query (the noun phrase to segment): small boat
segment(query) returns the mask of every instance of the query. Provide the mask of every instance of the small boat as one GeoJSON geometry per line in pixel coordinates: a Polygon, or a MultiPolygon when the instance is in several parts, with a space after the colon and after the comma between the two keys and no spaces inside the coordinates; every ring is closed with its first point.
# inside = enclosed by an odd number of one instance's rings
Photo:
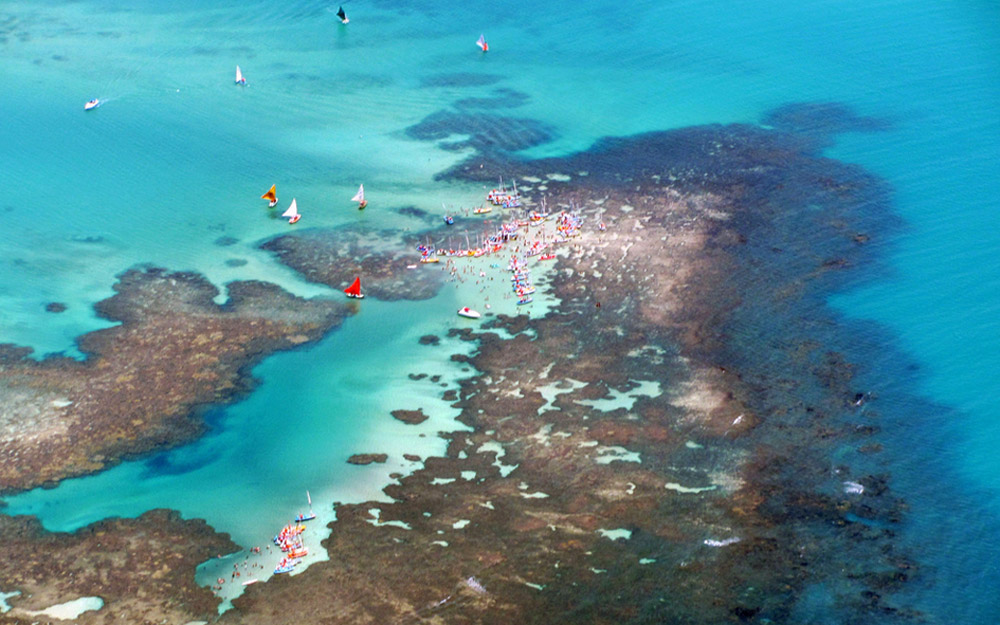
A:
{"type": "Polygon", "coordinates": [[[350,201],[359,202],[358,210],[362,210],[367,206],[367,202],[365,198],[363,184],[361,184],[358,191],[350,201]]]}
{"type": "Polygon", "coordinates": [[[439,262],[439,258],[435,256],[423,256],[419,262],[424,264],[437,263],[439,262]]]}
{"type": "Polygon", "coordinates": [[[476,45],[480,48],[483,53],[487,52],[489,48],[488,43],[487,43],[483,34],[482,33],[476,43],[476,45]]]}
{"type": "Polygon", "coordinates": [[[101,102],[100,100],[95,98],[85,103],[85,110],[91,110],[100,106],[101,102]]]}
{"type": "Polygon", "coordinates": [[[289,224],[294,224],[298,222],[301,217],[297,210],[296,200],[293,198],[290,207],[280,216],[289,218],[289,224]]]}
{"type": "Polygon", "coordinates": [[[342,6],[340,6],[336,14],[343,24],[349,23],[349,19],[348,19],[344,10],[342,6]]]}
{"type": "Polygon", "coordinates": [[[351,285],[346,289],[344,291],[349,298],[353,298],[360,299],[364,298],[364,294],[361,293],[360,279],[358,276],[351,285]]]}
{"type": "Polygon", "coordinates": [[[454,217],[450,215],[445,215],[444,218],[444,222],[448,225],[453,225],[454,223],[454,217]]]}
{"type": "Polygon", "coordinates": [[[474,214],[486,214],[491,212],[492,211],[492,207],[488,206],[480,206],[482,207],[475,208],[473,211],[474,214]]]}
{"type": "Polygon", "coordinates": [[[553,253],[549,253],[547,254],[543,254],[539,256],[540,261],[541,260],[551,260],[556,258],[556,255],[553,253]]]}
{"type": "Polygon", "coordinates": [[[308,553],[308,548],[304,547],[300,547],[302,548],[294,549],[288,552],[288,557],[297,558],[301,558],[305,557],[308,553]]]}
{"type": "Polygon", "coordinates": [[[269,200],[269,207],[272,208],[276,205],[278,200],[276,196],[276,185],[272,185],[266,193],[261,196],[261,199],[265,199],[269,200]]]}
{"type": "Polygon", "coordinates": [[[527,296],[519,298],[517,303],[518,305],[522,305],[530,303],[533,301],[532,297],[528,296],[527,296]]]}
{"type": "Polygon", "coordinates": [[[274,574],[278,574],[287,573],[294,569],[294,564],[290,563],[286,559],[282,559],[279,563],[274,570],[274,574]]]}
{"type": "MultiPolygon", "coordinates": [[[[312,520],[316,518],[316,516],[312,509],[311,497],[307,489],[307,500],[309,505],[309,509],[308,513],[301,513],[297,515],[293,521],[297,524],[301,522],[306,521],[312,520]]],[[[358,289],[360,293],[359,279],[354,282],[358,285],[358,289]]],[[[363,295],[359,296],[363,298],[363,295]]]]}
{"type": "Polygon", "coordinates": [[[477,319],[481,317],[480,313],[468,307],[464,307],[459,309],[457,313],[460,316],[473,319],[477,319]]]}
{"type": "Polygon", "coordinates": [[[259,582],[259,580],[257,579],[250,579],[248,580],[243,582],[242,585],[244,586],[248,586],[259,582]]]}
{"type": "Polygon", "coordinates": [[[235,84],[240,85],[246,85],[247,82],[240,68],[237,64],[236,68],[235,79],[235,84]]]}

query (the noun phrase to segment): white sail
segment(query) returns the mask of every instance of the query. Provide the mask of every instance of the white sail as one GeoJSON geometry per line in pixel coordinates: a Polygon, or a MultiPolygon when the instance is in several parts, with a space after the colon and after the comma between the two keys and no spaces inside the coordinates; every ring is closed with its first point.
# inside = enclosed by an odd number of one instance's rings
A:
{"type": "Polygon", "coordinates": [[[237,65],[236,70],[235,80],[236,84],[245,84],[246,81],[241,72],[241,68],[237,65]]]}
{"type": "Polygon", "coordinates": [[[297,204],[295,199],[293,198],[291,204],[287,210],[282,214],[282,217],[286,217],[291,220],[299,216],[297,209],[297,204]]]}
{"type": "Polygon", "coordinates": [[[311,497],[308,490],[307,491],[307,499],[310,506],[310,508],[312,504],[311,500],[311,497]]]}
{"type": "Polygon", "coordinates": [[[355,195],[351,200],[353,202],[361,202],[365,201],[363,183],[359,188],[358,192],[355,195]]]}

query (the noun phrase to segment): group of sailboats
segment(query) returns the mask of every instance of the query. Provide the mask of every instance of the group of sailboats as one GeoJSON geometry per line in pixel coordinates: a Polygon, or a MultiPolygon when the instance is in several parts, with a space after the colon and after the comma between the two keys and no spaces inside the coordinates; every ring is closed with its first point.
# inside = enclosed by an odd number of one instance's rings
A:
{"type": "MultiPolygon", "coordinates": [[[[295,224],[300,220],[301,215],[298,211],[296,199],[294,197],[291,204],[281,215],[289,220],[289,224],[295,224]]],[[[277,205],[278,199],[276,195],[276,185],[273,185],[260,197],[269,201],[268,207],[273,208],[277,205]]],[[[358,202],[358,209],[362,210],[366,207],[368,202],[365,198],[363,183],[352,200],[358,202]]]]}

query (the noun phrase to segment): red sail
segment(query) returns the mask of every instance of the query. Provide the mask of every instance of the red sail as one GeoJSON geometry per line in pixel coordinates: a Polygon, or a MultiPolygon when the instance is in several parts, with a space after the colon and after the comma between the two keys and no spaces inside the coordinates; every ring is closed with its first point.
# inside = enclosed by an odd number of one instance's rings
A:
{"type": "Polygon", "coordinates": [[[354,282],[346,289],[343,291],[347,294],[356,297],[361,295],[361,291],[360,278],[356,278],[354,282]]]}

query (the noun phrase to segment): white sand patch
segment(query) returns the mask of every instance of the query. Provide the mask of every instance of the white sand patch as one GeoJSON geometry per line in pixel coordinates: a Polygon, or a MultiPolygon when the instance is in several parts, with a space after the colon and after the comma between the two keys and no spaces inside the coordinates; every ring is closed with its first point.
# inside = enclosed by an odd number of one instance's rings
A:
{"type": "Polygon", "coordinates": [[[847,494],[863,494],[864,490],[864,486],[858,482],[848,481],[843,481],[843,491],[847,494]]]}
{"type": "Polygon", "coordinates": [[[631,538],[632,531],[624,528],[618,528],[616,529],[597,529],[597,533],[610,540],[614,541],[619,539],[623,539],[627,540],[631,538]]]}
{"type": "Polygon", "coordinates": [[[715,490],[718,486],[715,484],[705,487],[686,487],[679,484],[671,482],[666,484],[664,488],[681,493],[697,493],[715,490]]]}
{"type": "Polygon", "coordinates": [[[70,406],[74,403],[72,400],[64,399],[59,399],[57,400],[52,400],[51,405],[57,408],[62,408],[70,406]]]}
{"type": "Polygon", "coordinates": [[[732,537],[725,539],[721,540],[711,539],[706,539],[702,542],[706,545],[712,547],[723,547],[738,543],[741,539],[738,537],[732,537]]]}
{"type": "Polygon", "coordinates": [[[704,376],[696,373],[695,379],[682,385],[678,394],[673,399],[671,403],[676,406],[705,415],[722,406],[726,395],[713,387],[704,376]]]}
{"type": "Polygon", "coordinates": [[[440,540],[434,540],[436,541],[431,541],[431,543],[429,544],[438,545],[444,547],[448,547],[449,545],[450,544],[446,541],[440,540]]]}
{"type": "Polygon", "coordinates": [[[591,447],[597,447],[600,443],[597,441],[583,441],[579,443],[578,442],[578,447],[582,447],[586,448],[591,447]]]}
{"type": "Polygon", "coordinates": [[[661,393],[661,387],[659,381],[633,380],[638,386],[630,391],[622,392],[612,388],[608,390],[609,398],[602,398],[590,400],[576,400],[576,403],[587,406],[602,412],[608,412],[622,408],[626,410],[632,410],[636,401],[642,397],[658,397],[661,393]]]}
{"type": "Polygon", "coordinates": [[[496,455],[493,465],[497,467],[502,477],[505,478],[519,466],[517,465],[507,465],[501,462],[501,458],[503,458],[506,452],[502,445],[496,441],[488,441],[477,448],[477,453],[493,451],[496,455]]]}
{"type": "Polygon", "coordinates": [[[495,510],[495,507],[490,500],[486,502],[477,504],[479,505],[490,510],[495,510]]]}
{"type": "Polygon", "coordinates": [[[603,574],[607,573],[607,570],[603,569],[599,569],[591,567],[590,570],[595,574],[603,574]]]}
{"type": "Polygon", "coordinates": [[[444,485],[452,483],[456,481],[456,478],[435,478],[429,483],[432,485],[444,485]]]}
{"type": "Polygon", "coordinates": [[[539,444],[545,447],[549,447],[550,445],[549,438],[550,440],[550,433],[553,427],[553,424],[547,423],[540,428],[536,433],[529,437],[534,440],[539,444]]]}
{"type": "Polygon", "coordinates": [[[452,524],[453,529],[462,529],[469,525],[471,521],[466,519],[461,519],[452,524]]]}
{"type": "Polygon", "coordinates": [[[690,449],[702,449],[705,447],[704,446],[693,441],[687,441],[684,446],[690,449]]]}
{"type": "Polygon", "coordinates": [[[533,493],[520,493],[521,497],[534,499],[537,498],[548,498],[549,496],[548,494],[541,492],[535,492],[533,493]]]}
{"type": "Polygon", "coordinates": [[[633,211],[635,209],[631,205],[623,204],[620,208],[621,211],[625,213],[629,213],[633,211]]]}
{"type": "Polygon", "coordinates": [[[656,562],[656,559],[650,558],[641,558],[638,562],[642,565],[646,565],[651,564],[656,562]]]}
{"type": "Polygon", "coordinates": [[[538,415],[552,408],[554,402],[559,395],[572,392],[578,389],[585,387],[587,383],[571,379],[566,379],[557,381],[547,385],[539,387],[536,389],[542,396],[546,403],[538,409],[538,415]]]}
{"type": "Polygon", "coordinates": [[[562,182],[567,182],[571,180],[571,176],[563,174],[557,173],[550,173],[545,176],[550,180],[562,182]]]}
{"type": "Polygon", "coordinates": [[[469,481],[475,479],[476,475],[476,471],[461,471],[460,475],[463,480],[469,481]]]}
{"type": "Polygon", "coordinates": [[[407,530],[411,530],[412,528],[409,524],[402,521],[395,520],[391,521],[381,521],[380,517],[381,513],[381,508],[373,508],[368,510],[369,515],[373,517],[372,519],[366,519],[366,521],[377,527],[390,526],[398,527],[407,530]]]}
{"type": "Polygon", "coordinates": [[[84,612],[101,610],[105,602],[99,597],[82,597],[71,601],[55,605],[40,611],[25,611],[25,613],[31,616],[42,616],[65,620],[71,620],[77,618],[84,612]]]}
{"type": "Polygon", "coordinates": [[[522,176],[521,179],[528,182],[533,183],[538,183],[542,182],[542,179],[534,176],[522,176]]]}
{"type": "Polygon", "coordinates": [[[614,461],[642,463],[639,452],[630,451],[623,447],[617,446],[598,447],[597,455],[594,459],[597,464],[609,464],[614,461]]]}
{"type": "Polygon", "coordinates": [[[523,582],[524,584],[525,585],[539,591],[541,591],[546,587],[543,585],[541,585],[529,582],[523,582]]]}
{"type": "MultiPolygon", "coordinates": [[[[741,489],[744,485],[744,481],[740,475],[736,472],[728,472],[716,471],[709,473],[708,477],[711,483],[718,486],[722,490],[726,492],[735,492],[741,489]]],[[[734,458],[734,464],[738,461],[734,458]]]]}

